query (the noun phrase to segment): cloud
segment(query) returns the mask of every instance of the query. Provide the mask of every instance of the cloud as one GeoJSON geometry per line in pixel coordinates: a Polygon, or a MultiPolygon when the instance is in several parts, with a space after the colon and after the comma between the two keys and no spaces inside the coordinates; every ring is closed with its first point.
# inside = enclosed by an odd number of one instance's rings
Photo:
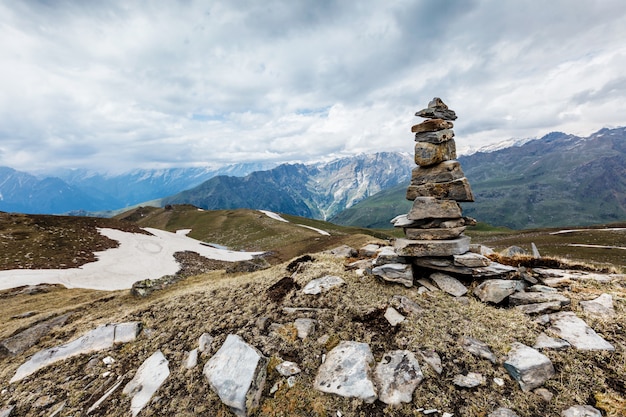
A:
{"type": "Polygon", "coordinates": [[[515,137],[536,137],[555,130],[586,135],[605,126],[623,125],[626,87],[622,73],[626,59],[626,4],[620,1],[503,2],[492,0],[430,2],[380,2],[371,0],[354,3],[327,0],[309,4],[282,1],[184,2],[153,1],[146,4],[122,2],[13,2],[0,4],[0,164],[30,171],[42,171],[62,166],[114,170],[158,166],[191,166],[261,160],[306,162],[361,152],[412,151],[411,125],[419,121],[412,115],[436,95],[442,97],[459,115],[455,128],[457,141],[474,147],[515,137]]]}

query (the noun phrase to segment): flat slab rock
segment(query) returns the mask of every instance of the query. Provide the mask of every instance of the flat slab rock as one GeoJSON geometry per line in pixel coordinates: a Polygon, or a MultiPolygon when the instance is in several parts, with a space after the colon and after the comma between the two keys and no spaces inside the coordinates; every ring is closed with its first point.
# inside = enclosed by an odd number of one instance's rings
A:
{"type": "Polygon", "coordinates": [[[234,414],[241,417],[248,415],[255,411],[258,406],[265,382],[266,376],[267,359],[256,349],[248,344],[239,335],[229,334],[221,347],[209,360],[204,366],[203,373],[210,385],[212,390],[217,393],[223,403],[231,408],[234,414]]]}
{"type": "Polygon", "coordinates": [[[396,239],[394,246],[396,251],[400,256],[421,257],[432,257],[458,255],[469,252],[470,238],[466,236],[460,236],[459,238],[447,240],[420,240],[396,239]]]}
{"type": "Polygon", "coordinates": [[[380,278],[387,282],[398,283],[403,285],[408,288],[413,287],[413,273],[411,264],[390,263],[372,268],[372,275],[380,278]]]}
{"type": "Polygon", "coordinates": [[[465,350],[476,356],[486,359],[493,363],[497,363],[497,358],[490,349],[487,344],[481,341],[474,338],[467,336],[465,336],[460,339],[460,344],[463,348],[465,350]]]}
{"type": "Polygon", "coordinates": [[[132,380],[124,387],[123,393],[131,397],[131,413],[133,417],[138,415],[141,410],[146,406],[152,397],[170,374],[169,363],[160,350],[158,350],[141,364],[132,380]]]}
{"type": "Polygon", "coordinates": [[[468,290],[460,281],[453,277],[449,275],[437,272],[430,275],[430,279],[443,291],[456,297],[464,296],[468,291],[468,290]]]}
{"type": "Polygon", "coordinates": [[[371,372],[370,365],[375,362],[368,344],[352,341],[342,341],[327,354],[326,360],[320,367],[314,381],[314,388],[322,392],[336,394],[341,396],[358,398],[368,403],[374,402],[377,398],[376,390],[373,382],[369,376],[371,372]]]}
{"type": "Polygon", "coordinates": [[[119,343],[125,343],[134,340],[141,330],[141,322],[128,322],[117,324],[108,324],[92,330],[79,338],[62,345],[40,351],[35,354],[26,362],[18,368],[10,383],[16,382],[53,363],[75,356],[86,353],[108,349],[119,343]]]}
{"type": "Polygon", "coordinates": [[[597,317],[613,317],[615,314],[612,295],[604,293],[598,297],[592,300],[585,301],[581,301],[579,304],[587,314],[597,317]]]}
{"type": "Polygon", "coordinates": [[[345,284],[345,281],[339,277],[330,275],[325,276],[311,281],[302,289],[303,294],[315,295],[329,290],[335,287],[345,284]]]}
{"type": "Polygon", "coordinates": [[[626,278],[626,275],[620,274],[607,274],[590,272],[573,270],[567,270],[544,268],[533,268],[533,272],[537,273],[542,279],[546,285],[553,286],[559,286],[559,284],[565,280],[570,280],[579,281],[590,280],[602,283],[608,283],[620,279],[626,278]]]}
{"type": "Polygon", "coordinates": [[[7,356],[13,356],[21,353],[38,343],[40,339],[50,332],[56,327],[63,326],[71,315],[70,313],[52,318],[36,324],[23,331],[0,342],[0,357],[7,356]]]}
{"type": "Polygon", "coordinates": [[[398,405],[401,403],[409,403],[412,401],[413,393],[418,385],[424,378],[418,362],[412,352],[404,350],[397,350],[391,352],[385,353],[375,369],[375,379],[379,389],[379,400],[390,405],[398,405]]]}
{"type": "Polygon", "coordinates": [[[502,407],[495,410],[487,416],[490,417],[518,417],[518,416],[512,409],[502,407]]]}
{"type": "Polygon", "coordinates": [[[490,279],[484,281],[473,290],[473,294],[477,296],[482,302],[498,304],[505,300],[507,297],[516,292],[524,289],[524,281],[518,280],[490,279]]]}
{"type": "Polygon", "coordinates": [[[527,392],[542,385],[550,378],[556,374],[552,363],[549,358],[535,349],[519,343],[514,342],[508,355],[508,359],[504,363],[504,367],[513,378],[517,381],[524,392],[527,392]]]}
{"type": "Polygon", "coordinates": [[[615,350],[614,346],[600,336],[581,319],[572,312],[558,312],[550,315],[550,320],[551,326],[549,330],[568,342],[575,348],[579,350],[606,350],[611,351],[615,350]]]}
{"type": "Polygon", "coordinates": [[[601,417],[602,415],[600,411],[593,407],[588,405],[576,405],[564,410],[561,414],[562,417],[601,417]]]}

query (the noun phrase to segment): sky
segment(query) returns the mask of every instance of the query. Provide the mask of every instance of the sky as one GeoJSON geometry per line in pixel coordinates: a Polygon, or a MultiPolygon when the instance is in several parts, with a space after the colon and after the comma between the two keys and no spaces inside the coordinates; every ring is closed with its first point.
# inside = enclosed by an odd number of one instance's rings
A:
{"type": "Polygon", "coordinates": [[[622,0],[436,0],[361,0],[357,2],[338,0],[120,1],[0,0],[0,165],[30,172],[43,172],[63,168],[85,168],[102,172],[118,172],[139,168],[216,166],[246,162],[314,162],[358,154],[386,151],[413,152],[411,126],[423,120],[413,115],[438,96],[458,115],[454,128],[458,153],[514,138],[540,137],[554,130],[584,136],[603,128],[626,126],[626,3],[622,0]]]}

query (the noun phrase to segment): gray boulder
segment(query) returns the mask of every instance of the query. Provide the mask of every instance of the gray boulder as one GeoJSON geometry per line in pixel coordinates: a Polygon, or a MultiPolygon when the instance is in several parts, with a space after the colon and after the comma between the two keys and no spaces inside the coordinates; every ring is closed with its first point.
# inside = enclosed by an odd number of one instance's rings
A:
{"type": "Polygon", "coordinates": [[[223,403],[231,408],[234,414],[241,417],[252,414],[258,406],[265,382],[266,376],[267,359],[256,349],[245,342],[239,335],[229,334],[222,346],[209,360],[204,367],[203,373],[207,379],[213,391],[217,393],[223,403]]]}
{"type": "Polygon", "coordinates": [[[482,302],[498,304],[503,301],[509,296],[515,292],[523,290],[524,286],[524,281],[516,280],[490,279],[484,281],[474,289],[473,294],[477,296],[482,302]]]}
{"type": "Polygon", "coordinates": [[[462,296],[468,292],[468,290],[460,281],[453,277],[449,275],[437,272],[430,275],[430,279],[435,282],[438,287],[443,291],[456,297],[462,296]]]}
{"type": "Polygon", "coordinates": [[[375,362],[368,344],[352,341],[343,341],[328,353],[325,361],[320,367],[314,381],[314,388],[325,393],[336,394],[345,397],[353,397],[361,399],[368,403],[372,403],[377,399],[377,395],[374,384],[370,378],[371,370],[370,366],[375,362]]]}
{"type": "Polygon", "coordinates": [[[497,361],[497,359],[486,343],[471,337],[465,336],[460,339],[460,343],[464,350],[465,350],[476,356],[486,359],[495,364],[497,361]]]}
{"type": "Polygon", "coordinates": [[[508,359],[504,363],[504,367],[513,378],[517,381],[524,392],[528,392],[535,388],[539,387],[555,374],[553,365],[549,358],[536,350],[520,343],[514,342],[508,355],[508,359]]]}
{"type": "Polygon", "coordinates": [[[379,400],[390,405],[398,405],[401,403],[410,403],[414,392],[418,384],[424,379],[418,362],[412,352],[404,350],[397,350],[391,352],[385,353],[375,369],[375,378],[379,391],[379,400]]]}
{"type": "Polygon", "coordinates": [[[17,355],[25,351],[39,342],[40,339],[52,331],[56,327],[63,326],[71,315],[72,314],[64,314],[33,325],[27,329],[12,336],[0,342],[0,358],[4,357],[17,355]]]}
{"type": "Polygon", "coordinates": [[[549,330],[568,342],[574,347],[579,350],[606,350],[611,351],[615,350],[614,346],[600,336],[581,319],[576,316],[573,312],[561,312],[550,315],[551,326],[549,330]]]}
{"type": "Polygon", "coordinates": [[[168,377],[170,373],[167,360],[160,350],[158,350],[141,364],[132,380],[124,387],[123,393],[131,397],[131,413],[133,417],[137,415],[148,403],[154,394],[168,377]]]}
{"type": "Polygon", "coordinates": [[[406,315],[417,315],[425,311],[421,306],[411,299],[405,296],[399,295],[395,295],[391,297],[389,304],[397,310],[402,313],[406,315]]]}
{"type": "Polygon", "coordinates": [[[302,289],[303,294],[315,295],[329,290],[335,287],[345,284],[345,281],[339,277],[330,275],[325,276],[311,281],[302,289]]]}
{"type": "Polygon", "coordinates": [[[411,264],[390,263],[384,265],[378,266],[372,269],[372,274],[388,282],[399,283],[408,288],[413,286],[413,273],[411,264]]]}

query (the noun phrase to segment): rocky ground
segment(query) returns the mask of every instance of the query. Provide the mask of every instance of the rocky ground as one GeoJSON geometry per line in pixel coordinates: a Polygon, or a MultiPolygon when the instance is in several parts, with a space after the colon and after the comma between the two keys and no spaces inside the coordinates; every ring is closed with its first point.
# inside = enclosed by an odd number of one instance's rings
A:
{"type": "MultiPolygon", "coordinates": [[[[625,413],[626,338],[624,317],[626,289],[625,280],[563,279],[554,289],[570,301],[559,308],[580,318],[615,349],[583,350],[573,347],[536,349],[552,363],[555,374],[526,392],[504,366],[517,342],[532,348],[544,334],[557,337],[544,314],[526,314],[507,300],[497,304],[482,301],[474,293],[480,282],[464,279],[459,282],[469,291],[459,297],[440,290],[434,280],[410,287],[384,282],[367,272],[376,253],[363,252],[356,258],[317,253],[254,272],[209,271],[191,255],[182,256],[190,277],[141,299],[133,296],[127,291],[107,292],[53,288],[16,292],[2,299],[0,340],[5,341],[34,328],[19,351],[0,353],[0,408],[11,416],[84,415],[95,405],[89,416],[127,416],[133,403],[127,385],[138,374],[141,363],[161,351],[170,372],[138,415],[223,416],[233,415],[209,384],[203,368],[219,351],[229,335],[236,335],[266,358],[266,376],[255,415],[268,416],[318,415],[323,416],[420,416],[488,416],[504,406],[521,416],[558,416],[570,407],[588,405],[606,415],[619,416],[625,413]],[[391,351],[409,351],[415,356],[423,376],[406,404],[389,405],[380,400],[327,393],[315,388],[323,360],[332,358],[341,342],[357,342],[368,346],[375,364],[385,362],[391,351]],[[142,330],[133,340],[57,362],[10,384],[18,368],[37,352],[69,342],[106,323],[140,322],[142,330]],[[584,302],[603,294],[612,295],[614,314],[597,315],[584,308],[584,302]],[[327,276],[339,277],[345,283],[316,295],[304,291],[313,280],[327,276]],[[191,366],[188,352],[198,349],[203,334],[208,334],[210,342],[198,355],[198,364],[191,366]],[[466,341],[479,340],[494,356],[490,358],[471,351],[466,341]],[[275,367],[285,361],[293,362],[301,372],[285,377],[275,367]],[[441,361],[441,372],[426,360],[435,354],[441,361]],[[388,315],[392,306],[399,315],[388,315]]],[[[541,281],[543,276],[526,267],[525,273],[541,281]]]]}

